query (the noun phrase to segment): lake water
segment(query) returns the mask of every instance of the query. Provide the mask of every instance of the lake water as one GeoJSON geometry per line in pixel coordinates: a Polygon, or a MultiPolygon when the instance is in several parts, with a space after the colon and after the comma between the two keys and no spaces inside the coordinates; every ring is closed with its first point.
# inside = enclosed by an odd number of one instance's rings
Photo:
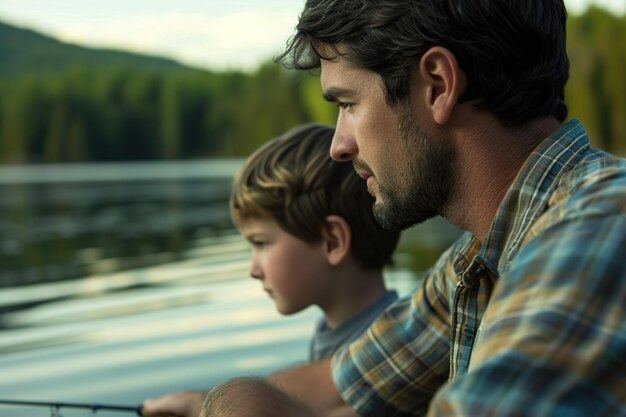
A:
{"type": "MultiPolygon", "coordinates": [[[[181,389],[204,389],[234,376],[266,374],[306,359],[309,338],[320,313],[315,307],[290,317],[279,316],[258,282],[247,277],[249,249],[231,226],[226,205],[231,178],[241,160],[168,163],[115,164],[0,168],[0,317],[0,399],[59,402],[109,403],[133,406],[148,398],[181,389]]],[[[416,284],[416,275],[400,265],[385,272],[388,284],[406,295],[416,284]]],[[[0,416],[49,416],[49,408],[0,406],[0,416]]],[[[62,408],[63,417],[86,416],[91,411],[62,408]]],[[[118,412],[97,411],[99,416],[124,416],[118,412]]],[[[427,238],[436,242],[443,237],[440,231],[427,238]]]]}

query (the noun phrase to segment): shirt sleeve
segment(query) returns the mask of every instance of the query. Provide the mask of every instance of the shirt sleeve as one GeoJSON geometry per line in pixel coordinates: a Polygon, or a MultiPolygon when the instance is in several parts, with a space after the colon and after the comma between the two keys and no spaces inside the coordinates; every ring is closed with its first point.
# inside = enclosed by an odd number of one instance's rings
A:
{"type": "Polygon", "coordinates": [[[452,268],[451,262],[440,262],[441,268],[435,267],[412,296],[401,299],[389,308],[373,323],[364,336],[333,356],[333,376],[335,383],[345,402],[361,416],[403,416],[424,415],[429,403],[437,389],[447,381],[449,373],[449,305],[450,283],[446,280],[452,268]]]}
{"type": "Polygon", "coordinates": [[[606,416],[626,415],[626,218],[623,213],[608,216],[590,214],[584,218],[573,216],[542,231],[523,247],[511,264],[509,270],[501,275],[487,311],[473,353],[469,372],[442,389],[433,400],[428,416],[459,416],[464,415],[487,416],[543,417],[606,416]]]}

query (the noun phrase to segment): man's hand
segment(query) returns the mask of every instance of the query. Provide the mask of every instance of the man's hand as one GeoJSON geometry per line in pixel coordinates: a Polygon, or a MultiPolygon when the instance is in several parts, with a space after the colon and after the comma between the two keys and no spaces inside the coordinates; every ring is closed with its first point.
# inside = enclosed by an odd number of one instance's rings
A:
{"type": "Polygon", "coordinates": [[[280,389],[311,407],[319,416],[334,417],[359,417],[342,400],[332,380],[331,365],[331,359],[329,358],[320,361],[287,369],[269,376],[268,380],[280,389]]]}
{"type": "Polygon", "coordinates": [[[145,417],[198,417],[202,408],[207,391],[186,391],[171,393],[155,399],[146,399],[143,404],[142,409],[142,415],[145,417]]]}

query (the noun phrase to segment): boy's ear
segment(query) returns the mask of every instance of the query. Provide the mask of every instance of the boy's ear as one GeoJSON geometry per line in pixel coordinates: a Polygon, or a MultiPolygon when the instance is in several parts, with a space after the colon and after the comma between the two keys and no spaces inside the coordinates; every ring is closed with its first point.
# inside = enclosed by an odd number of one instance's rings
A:
{"type": "Polygon", "coordinates": [[[335,266],[341,263],[350,252],[351,240],[351,230],[346,220],[340,216],[334,215],[330,215],[326,217],[323,233],[323,240],[325,253],[328,261],[331,265],[335,266]]]}

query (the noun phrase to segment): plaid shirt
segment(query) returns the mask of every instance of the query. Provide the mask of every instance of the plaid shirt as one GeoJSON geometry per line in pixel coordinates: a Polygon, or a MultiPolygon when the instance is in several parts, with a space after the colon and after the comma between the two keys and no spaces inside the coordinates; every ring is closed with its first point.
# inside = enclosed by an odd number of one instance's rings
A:
{"type": "Polygon", "coordinates": [[[335,355],[333,362],[335,383],[347,403],[362,416],[540,416],[626,416],[626,161],[590,147],[586,133],[578,121],[574,120],[564,125],[531,154],[504,198],[483,245],[467,233],[445,252],[415,293],[391,306],[361,339],[335,355]]]}

